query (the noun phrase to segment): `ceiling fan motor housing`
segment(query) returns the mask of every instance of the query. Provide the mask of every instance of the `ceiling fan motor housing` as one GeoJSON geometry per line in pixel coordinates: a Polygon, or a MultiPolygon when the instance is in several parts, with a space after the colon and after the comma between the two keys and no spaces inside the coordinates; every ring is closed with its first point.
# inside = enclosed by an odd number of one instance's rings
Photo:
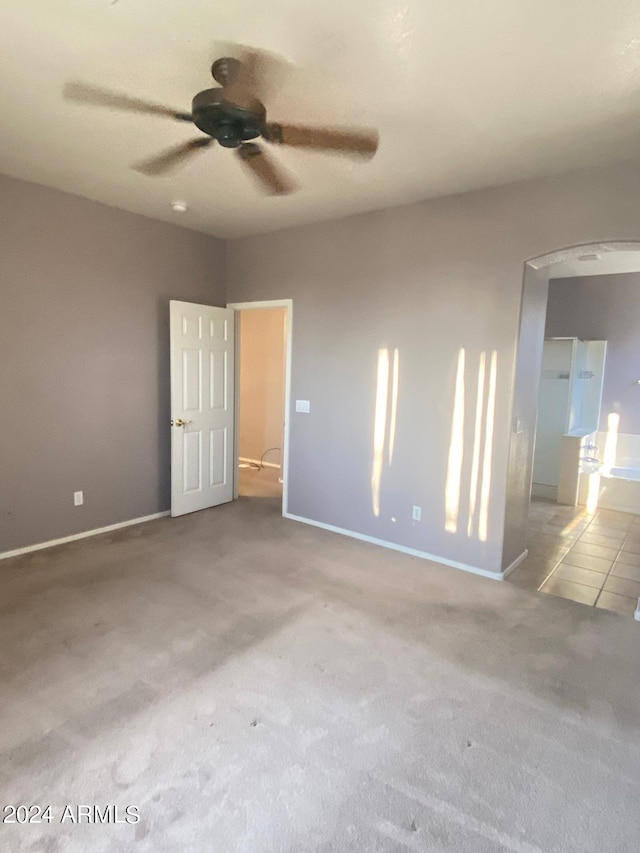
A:
{"type": "Polygon", "coordinates": [[[252,109],[244,109],[225,100],[223,90],[219,88],[211,88],[198,93],[192,100],[192,118],[195,125],[201,130],[218,141],[220,145],[229,148],[235,148],[244,142],[260,136],[266,120],[266,112],[263,105],[256,100],[252,105],[252,109]]]}

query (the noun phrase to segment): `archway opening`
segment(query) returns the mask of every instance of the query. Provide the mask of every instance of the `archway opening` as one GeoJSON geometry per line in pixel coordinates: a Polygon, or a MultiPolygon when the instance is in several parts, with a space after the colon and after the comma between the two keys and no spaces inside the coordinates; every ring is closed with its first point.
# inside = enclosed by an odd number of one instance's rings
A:
{"type": "Polygon", "coordinates": [[[503,570],[515,569],[514,579],[529,587],[598,605],[630,609],[640,580],[629,576],[618,582],[616,572],[629,575],[625,561],[640,531],[640,484],[640,357],[638,349],[640,306],[640,241],[611,241],[566,247],[525,262],[514,386],[503,559],[503,570]],[[625,594],[626,601],[611,598],[625,594]]]}

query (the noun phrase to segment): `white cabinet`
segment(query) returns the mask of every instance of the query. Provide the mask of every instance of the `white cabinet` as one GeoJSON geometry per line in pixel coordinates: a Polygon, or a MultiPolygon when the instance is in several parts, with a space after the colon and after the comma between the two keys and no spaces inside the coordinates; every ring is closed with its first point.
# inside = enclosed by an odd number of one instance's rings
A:
{"type": "Polygon", "coordinates": [[[546,340],[544,344],[534,459],[532,495],[557,499],[562,459],[562,436],[582,437],[596,431],[599,427],[599,423],[606,349],[606,341],[582,341],[575,338],[556,338],[546,340]]]}

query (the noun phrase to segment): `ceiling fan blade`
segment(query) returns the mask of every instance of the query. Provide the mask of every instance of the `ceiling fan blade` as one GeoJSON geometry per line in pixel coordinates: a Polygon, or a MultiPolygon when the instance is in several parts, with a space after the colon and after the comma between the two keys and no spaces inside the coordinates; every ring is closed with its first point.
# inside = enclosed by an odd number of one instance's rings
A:
{"type": "Polygon", "coordinates": [[[134,166],[133,168],[137,171],[148,176],[159,176],[167,173],[181,166],[194,154],[199,150],[205,148],[213,143],[214,139],[207,137],[198,138],[171,148],[156,156],[134,166]]]}
{"type": "Polygon", "coordinates": [[[182,121],[192,121],[191,114],[175,110],[168,107],[89,85],[82,83],[73,82],[65,84],[64,95],[65,99],[81,103],[115,109],[168,117],[182,121]]]}
{"type": "Polygon", "coordinates": [[[270,194],[282,195],[294,192],[298,186],[292,178],[272,160],[270,156],[257,144],[249,142],[243,144],[236,149],[239,158],[259,181],[263,189],[270,194]]]}
{"type": "Polygon", "coordinates": [[[367,157],[372,157],[377,151],[379,139],[377,131],[368,129],[358,129],[319,127],[270,123],[266,127],[263,135],[266,140],[273,143],[318,150],[333,151],[367,157]]]}

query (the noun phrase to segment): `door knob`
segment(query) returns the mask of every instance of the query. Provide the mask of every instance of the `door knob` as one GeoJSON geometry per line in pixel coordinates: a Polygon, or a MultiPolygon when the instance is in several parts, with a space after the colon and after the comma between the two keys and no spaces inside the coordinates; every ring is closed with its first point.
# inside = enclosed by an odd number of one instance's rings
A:
{"type": "Polygon", "coordinates": [[[178,426],[179,427],[183,427],[193,422],[190,420],[184,420],[179,418],[174,421],[172,421],[172,425],[178,426]]]}

